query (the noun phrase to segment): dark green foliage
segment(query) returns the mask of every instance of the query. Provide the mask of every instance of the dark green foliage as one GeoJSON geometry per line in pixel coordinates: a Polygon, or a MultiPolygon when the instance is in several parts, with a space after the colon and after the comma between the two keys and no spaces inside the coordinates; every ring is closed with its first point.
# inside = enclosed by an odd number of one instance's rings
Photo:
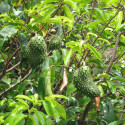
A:
{"type": "Polygon", "coordinates": [[[49,45],[49,50],[59,49],[57,48],[61,47],[61,41],[60,36],[56,35],[54,35],[50,38],[49,45]]]}
{"type": "Polygon", "coordinates": [[[46,55],[46,47],[45,42],[41,36],[34,36],[29,42],[27,46],[26,47],[25,51],[27,60],[29,64],[31,67],[32,68],[34,69],[35,68],[39,65],[42,64],[45,59],[46,55]]]}
{"type": "Polygon", "coordinates": [[[74,77],[73,82],[75,86],[80,93],[90,97],[91,98],[92,98],[96,97],[100,95],[100,92],[96,85],[94,83],[92,78],[90,74],[89,67],[87,66],[83,66],[81,67],[74,72],[74,77]]]}

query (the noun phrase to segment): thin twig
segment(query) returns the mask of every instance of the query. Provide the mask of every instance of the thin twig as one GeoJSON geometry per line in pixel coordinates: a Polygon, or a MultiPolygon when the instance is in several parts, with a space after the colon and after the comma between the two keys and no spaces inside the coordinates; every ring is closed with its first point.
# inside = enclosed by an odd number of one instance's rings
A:
{"type": "MultiPolygon", "coordinates": [[[[116,17],[120,10],[119,9],[113,17],[111,17],[109,21],[99,34],[96,38],[92,44],[93,47],[94,44],[102,34],[104,31],[108,26],[112,20],[116,17]]],[[[87,57],[90,51],[91,50],[89,50],[84,59],[85,61],[87,57]]],[[[121,11],[123,9],[122,7],[121,11]]]]}
{"type": "Polygon", "coordinates": [[[7,67],[9,63],[12,59],[15,54],[20,50],[20,47],[17,49],[16,50],[12,55],[7,61],[2,71],[2,74],[0,74],[0,79],[5,75],[7,67]]]}
{"type": "Polygon", "coordinates": [[[123,54],[119,56],[115,59],[114,60],[115,62],[113,66],[118,63],[118,61],[125,55],[125,51],[123,54]]]}
{"type": "Polygon", "coordinates": [[[92,9],[91,12],[89,19],[92,20],[92,17],[94,10],[96,4],[96,0],[94,0],[93,3],[92,9]]]}
{"type": "Polygon", "coordinates": [[[20,65],[21,62],[19,62],[12,67],[10,69],[6,70],[6,74],[7,73],[11,71],[15,68],[20,65]]]}
{"type": "Polygon", "coordinates": [[[79,125],[82,125],[84,123],[86,116],[87,115],[92,103],[94,102],[94,99],[90,101],[86,106],[84,111],[83,112],[82,118],[80,119],[79,119],[78,123],[79,121],[79,125]]]}
{"type": "Polygon", "coordinates": [[[18,85],[22,82],[27,78],[29,77],[32,72],[32,70],[30,70],[28,74],[29,75],[27,75],[22,79],[20,80],[22,81],[15,83],[17,84],[12,85],[12,86],[1,93],[0,92],[0,97],[4,94],[6,93],[18,85]]]}
{"type": "Polygon", "coordinates": [[[0,50],[0,53],[6,63],[6,60],[2,52],[0,50]]]}
{"type": "Polygon", "coordinates": [[[111,70],[115,57],[118,45],[120,39],[121,33],[121,31],[118,32],[117,40],[115,46],[114,51],[112,55],[112,57],[110,61],[109,66],[106,72],[107,73],[109,73],[110,69],[111,70]]]}

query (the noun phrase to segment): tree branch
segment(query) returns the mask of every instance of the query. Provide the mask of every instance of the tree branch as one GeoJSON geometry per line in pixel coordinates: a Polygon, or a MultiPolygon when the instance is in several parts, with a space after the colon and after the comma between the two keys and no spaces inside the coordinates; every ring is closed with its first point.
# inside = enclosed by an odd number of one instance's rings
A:
{"type": "Polygon", "coordinates": [[[109,73],[110,69],[111,70],[115,57],[118,45],[120,39],[121,33],[121,31],[119,31],[118,34],[117,39],[114,50],[112,57],[110,61],[109,66],[106,72],[107,73],[109,73]]]}
{"type": "Polygon", "coordinates": [[[20,46],[12,55],[7,61],[3,69],[1,75],[0,73],[0,78],[1,80],[4,75],[5,75],[7,67],[13,57],[20,49],[20,46]]]}
{"type": "Polygon", "coordinates": [[[92,20],[92,17],[94,10],[96,4],[96,0],[94,0],[93,3],[92,9],[91,12],[89,19],[92,20]]]}
{"type": "Polygon", "coordinates": [[[19,62],[12,67],[5,72],[7,73],[11,71],[15,68],[20,65],[21,62],[19,62]]]}
{"type": "Polygon", "coordinates": [[[79,125],[82,125],[84,123],[86,116],[87,115],[92,103],[94,102],[94,99],[90,101],[86,106],[84,112],[83,110],[83,115],[81,119],[77,122],[79,122],[79,125]]]}
{"type": "MultiPolygon", "coordinates": [[[[94,44],[102,34],[104,31],[108,26],[112,20],[116,17],[120,10],[118,10],[115,15],[111,18],[110,19],[109,21],[99,34],[96,38],[92,44],[93,47],[94,44]]],[[[91,50],[89,50],[84,59],[85,61],[87,57],[90,51],[91,50]]],[[[121,11],[123,9],[122,7],[121,11]]]]}
{"type": "MultiPolygon", "coordinates": [[[[83,115],[81,119],[79,119],[78,123],[79,121],[79,125],[85,124],[84,123],[86,116],[87,115],[89,110],[91,106],[91,103],[92,105],[95,100],[93,98],[86,106],[84,112],[83,110],[83,115]]],[[[108,93],[101,97],[101,99],[102,99],[110,95],[111,94],[113,93],[111,92],[108,93]]]]}
{"type": "Polygon", "coordinates": [[[6,60],[2,52],[0,50],[0,53],[6,63],[6,60]]]}
{"type": "Polygon", "coordinates": [[[27,75],[22,79],[20,80],[22,81],[15,83],[17,84],[12,85],[12,86],[1,93],[0,92],[0,97],[4,94],[6,93],[18,85],[22,82],[27,78],[29,77],[32,72],[32,70],[30,70],[28,74],[29,75],[27,75]]]}

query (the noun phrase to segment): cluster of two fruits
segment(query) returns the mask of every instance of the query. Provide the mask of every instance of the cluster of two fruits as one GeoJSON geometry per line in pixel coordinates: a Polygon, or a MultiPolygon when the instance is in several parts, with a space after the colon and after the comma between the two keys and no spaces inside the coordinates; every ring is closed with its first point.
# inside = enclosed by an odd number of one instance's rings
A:
{"type": "MultiPolygon", "coordinates": [[[[27,61],[30,66],[30,67],[34,69],[35,68],[39,65],[42,64],[46,57],[46,53],[47,49],[46,50],[46,45],[45,41],[42,36],[36,36],[32,37],[25,49],[25,53],[27,61]]],[[[49,50],[54,50],[55,48],[59,48],[61,45],[61,41],[59,36],[55,35],[53,36],[52,36],[49,42],[49,50]]]]}

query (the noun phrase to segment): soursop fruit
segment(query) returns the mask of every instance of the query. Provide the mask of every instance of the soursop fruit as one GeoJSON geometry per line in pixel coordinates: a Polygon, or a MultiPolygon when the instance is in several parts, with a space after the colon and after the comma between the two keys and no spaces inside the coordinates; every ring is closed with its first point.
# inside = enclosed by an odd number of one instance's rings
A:
{"type": "Polygon", "coordinates": [[[61,47],[61,40],[60,36],[56,35],[54,35],[50,38],[49,43],[49,48],[48,46],[49,50],[52,50],[57,49],[61,47]]]}
{"type": "Polygon", "coordinates": [[[46,55],[46,45],[44,40],[42,36],[35,36],[32,38],[31,39],[27,45],[25,49],[25,53],[27,61],[30,66],[30,67],[34,69],[35,68],[39,65],[42,64],[45,59],[46,55]]]}
{"type": "Polygon", "coordinates": [[[81,67],[74,72],[73,82],[75,86],[76,87],[78,92],[80,92],[80,93],[85,95],[91,98],[97,97],[100,96],[100,91],[93,81],[92,76],[91,78],[89,67],[87,66],[83,66],[81,67]]]}

